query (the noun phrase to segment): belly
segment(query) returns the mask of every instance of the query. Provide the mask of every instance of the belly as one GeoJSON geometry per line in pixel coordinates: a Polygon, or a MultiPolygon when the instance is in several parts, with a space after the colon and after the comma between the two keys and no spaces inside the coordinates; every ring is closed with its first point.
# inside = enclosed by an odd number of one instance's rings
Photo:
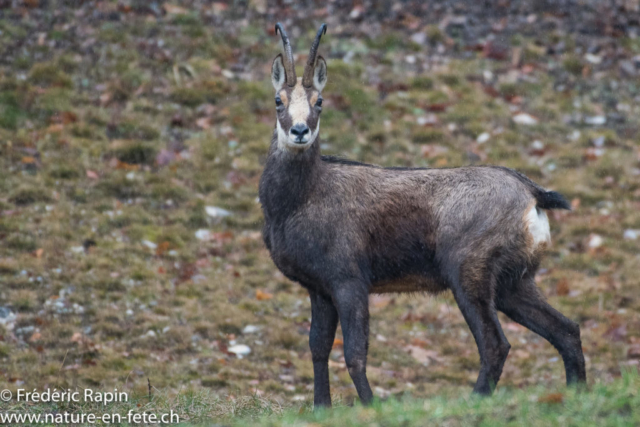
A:
{"type": "Polygon", "coordinates": [[[445,283],[425,277],[416,275],[410,275],[399,278],[376,282],[372,286],[370,293],[380,294],[385,293],[399,293],[426,292],[436,294],[444,291],[448,288],[445,283]]]}

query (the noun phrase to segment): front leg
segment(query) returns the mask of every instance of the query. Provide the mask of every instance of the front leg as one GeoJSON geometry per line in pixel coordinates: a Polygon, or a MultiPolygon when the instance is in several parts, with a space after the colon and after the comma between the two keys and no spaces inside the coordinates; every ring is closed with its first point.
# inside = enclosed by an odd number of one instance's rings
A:
{"type": "Polygon", "coordinates": [[[339,284],[333,293],[333,299],[338,311],[344,339],[344,355],[347,367],[361,401],[365,406],[371,403],[373,396],[366,374],[366,368],[368,345],[369,326],[368,289],[364,283],[357,281],[348,281],[339,284]]]}
{"type": "Polygon", "coordinates": [[[338,314],[331,300],[317,293],[310,291],[310,295],[312,314],[312,319],[309,339],[309,343],[312,354],[312,358],[314,371],[314,407],[331,407],[331,402],[328,363],[330,353],[332,349],[338,322],[338,314]]]}

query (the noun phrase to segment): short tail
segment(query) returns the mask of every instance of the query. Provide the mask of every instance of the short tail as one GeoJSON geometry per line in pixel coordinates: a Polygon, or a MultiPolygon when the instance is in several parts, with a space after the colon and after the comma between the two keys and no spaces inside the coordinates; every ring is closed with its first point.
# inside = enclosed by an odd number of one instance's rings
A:
{"type": "Polygon", "coordinates": [[[548,210],[555,209],[560,209],[571,210],[571,205],[562,194],[554,191],[548,191],[536,183],[531,180],[523,174],[510,168],[498,167],[501,169],[506,171],[510,174],[515,177],[527,186],[537,201],[537,207],[548,210]]]}
{"type": "Polygon", "coordinates": [[[547,191],[544,190],[533,193],[537,201],[537,206],[542,209],[560,209],[571,210],[571,207],[569,203],[563,195],[557,192],[553,191],[547,191]]]}

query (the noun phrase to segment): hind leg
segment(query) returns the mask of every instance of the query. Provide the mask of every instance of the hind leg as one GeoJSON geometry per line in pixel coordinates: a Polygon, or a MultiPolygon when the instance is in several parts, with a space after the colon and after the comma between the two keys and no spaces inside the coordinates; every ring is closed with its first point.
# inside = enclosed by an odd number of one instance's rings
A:
{"type": "Polygon", "coordinates": [[[488,274],[481,275],[473,274],[460,274],[460,280],[454,280],[451,287],[456,301],[474,337],[479,351],[481,366],[478,378],[474,388],[474,392],[485,395],[491,394],[501,375],[503,367],[510,349],[510,345],[505,336],[498,319],[493,300],[492,284],[488,274]]]}
{"type": "Polygon", "coordinates": [[[541,336],[551,343],[558,351],[563,359],[565,367],[567,384],[586,383],[586,376],[585,365],[580,336],[580,330],[578,324],[567,318],[546,302],[536,286],[533,277],[527,277],[511,289],[501,292],[496,300],[497,308],[513,320],[541,336]]]}
{"type": "Polygon", "coordinates": [[[338,312],[344,339],[344,356],[348,371],[352,379],[362,404],[367,405],[371,403],[373,396],[366,374],[366,369],[368,346],[369,322],[368,291],[364,282],[355,281],[341,283],[339,287],[334,291],[333,300],[338,312]]]}

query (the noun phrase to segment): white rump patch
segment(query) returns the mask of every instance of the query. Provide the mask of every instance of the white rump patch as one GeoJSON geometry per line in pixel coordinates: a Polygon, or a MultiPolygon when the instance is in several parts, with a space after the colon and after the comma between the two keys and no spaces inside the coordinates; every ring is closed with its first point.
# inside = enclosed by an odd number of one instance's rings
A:
{"type": "Polygon", "coordinates": [[[529,231],[533,239],[534,246],[537,246],[541,243],[550,243],[550,230],[548,218],[546,212],[543,210],[538,208],[534,205],[527,213],[525,217],[528,224],[529,231]]]}

